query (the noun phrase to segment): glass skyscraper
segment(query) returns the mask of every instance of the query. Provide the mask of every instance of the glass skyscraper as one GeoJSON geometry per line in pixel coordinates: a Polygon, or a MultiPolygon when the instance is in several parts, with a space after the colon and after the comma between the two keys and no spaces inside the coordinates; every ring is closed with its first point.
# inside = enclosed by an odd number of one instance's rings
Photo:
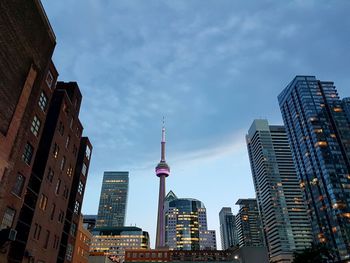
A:
{"type": "Polygon", "coordinates": [[[269,125],[267,120],[263,120],[259,119],[254,121],[250,128],[246,138],[253,179],[263,226],[266,243],[269,253],[270,259],[274,262],[292,262],[294,251],[300,251],[311,246],[312,241],[311,226],[296,173],[287,137],[284,126],[269,125]]]}
{"type": "Polygon", "coordinates": [[[127,202],[128,188],[129,176],[129,172],[104,172],[104,174],[101,192],[97,219],[96,226],[97,228],[106,227],[120,227],[124,226],[125,220],[127,202]]]}
{"type": "Polygon", "coordinates": [[[350,259],[350,123],[333,82],[317,80],[314,76],[296,76],[278,97],[281,111],[289,140],[296,169],[308,208],[311,219],[314,238],[317,243],[324,243],[332,249],[338,263],[350,259]]]}
{"type": "Polygon", "coordinates": [[[207,230],[207,224],[206,209],[203,203],[198,200],[190,198],[178,198],[171,190],[167,195],[164,202],[165,220],[165,243],[167,248],[174,250],[191,250],[216,249],[216,245],[215,230],[207,230]]]}
{"type": "Polygon", "coordinates": [[[236,225],[235,218],[230,207],[223,207],[219,213],[220,228],[221,244],[223,250],[236,246],[238,246],[238,241],[236,225]]]}
{"type": "Polygon", "coordinates": [[[261,220],[256,199],[248,198],[250,199],[239,199],[235,204],[240,206],[239,211],[236,216],[236,223],[238,239],[239,243],[239,247],[265,247],[263,231],[262,227],[261,220]]]}

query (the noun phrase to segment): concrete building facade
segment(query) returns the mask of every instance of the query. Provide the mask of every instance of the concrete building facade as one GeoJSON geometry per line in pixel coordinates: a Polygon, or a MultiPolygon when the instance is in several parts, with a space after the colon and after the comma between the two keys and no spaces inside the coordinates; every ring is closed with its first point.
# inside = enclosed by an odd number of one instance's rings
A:
{"type": "Polygon", "coordinates": [[[251,168],[257,199],[258,206],[260,211],[266,244],[269,252],[270,259],[274,262],[292,262],[294,252],[303,250],[311,246],[312,241],[311,224],[307,212],[306,204],[303,199],[302,192],[299,186],[299,181],[295,169],[288,140],[284,126],[269,125],[267,120],[263,120],[259,119],[254,121],[249,130],[246,139],[251,168]]]}

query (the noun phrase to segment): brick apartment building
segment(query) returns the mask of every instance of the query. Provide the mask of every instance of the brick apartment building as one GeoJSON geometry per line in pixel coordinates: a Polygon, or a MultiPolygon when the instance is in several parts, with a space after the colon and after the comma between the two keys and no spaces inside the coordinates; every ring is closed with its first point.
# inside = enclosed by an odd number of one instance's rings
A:
{"type": "Polygon", "coordinates": [[[0,89],[0,262],[33,262],[37,263],[62,262],[71,262],[75,241],[92,148],[88,138],[82,136],[83,128],[78,118],[82,97],[77,83],[73,82],[66,83],[60,82],[56,84],[58,73],[51,59],[56,42],[54,34],[39,0],[13,0],[11,1],[0,1],[0,89]],[[8,229],[15,230],[10,235],[8,229]]]}

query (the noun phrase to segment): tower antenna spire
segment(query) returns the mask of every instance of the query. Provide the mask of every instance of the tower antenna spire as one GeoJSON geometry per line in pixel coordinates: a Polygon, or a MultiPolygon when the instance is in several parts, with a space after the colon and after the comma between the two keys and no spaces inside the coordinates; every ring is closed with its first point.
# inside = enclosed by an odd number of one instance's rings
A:
{"type": "Polygon", "coordinates": [[[161,161],[165,161],[165,149],[166,137],[165,122],[165,118],[163,115],[162,128],[162,133],[161,148],[161,161]]]}

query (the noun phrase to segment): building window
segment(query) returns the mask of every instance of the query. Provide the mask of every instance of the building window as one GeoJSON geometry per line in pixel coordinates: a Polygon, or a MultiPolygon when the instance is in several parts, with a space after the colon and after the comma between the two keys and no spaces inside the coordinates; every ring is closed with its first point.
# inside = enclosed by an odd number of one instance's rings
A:
{"type": "Polygon", "coordinates": [[[63,171],[65,164],[66,160],[65,156],[63,156],[61,162],[60,166],[60,170],[63,171]]]}
{"type": "Polygon", "coordinates": [[[30,165],[33,154],[33,150],[34,150],[33,146],[31,144],[27,143],[25,146],[24,151],[22,156],[22,160],[29,165],[30,165]]]}
{"type": "Polygon", "coordinates": [[[70,244],[69,243],[67,247],[66,258],[67,260],[71,261],[72,257],[73,250],[73,246],[70,244]]]}
{"type": "Polygon", "coordinates": [[[70,231],[70,234],[75,237],[76,233],[77,225],[74,223],[72,223],[70,231]]]}
{"type": "Polygon", "coordinates": [[[68,169],[67,170],[67,176],[70,177],[72,176],[72,173],[73,169],[71,164],[70,164],[68,169]]]}
{"type": "Polygon", "coordinates": [[[64,188],[63,195],[66,200],[68,198],[69,190],[69,189],[65,184],[64,188]]]}
{"type": "Polygon", "coordinates": [[[48,101],[48,99],[44,92],[41,92],[40,97],[38,103],[38,104],[41,109],[41,110],[45,112],[46,110],[47,105],[48,101]]]}
{"type": "Polygon", "coordinates": [[[44,248],[47,249],[49,241],[50,235],[50,231],[48,230],[46,230],[46,236],[44,244],[44,248]]]}
{"type": "Polygon", "coordinates": [[[77,201],[75,201],[74,212],[74,213],[78,214],[79,213],[80,203],[77,201]]]}
{"type": "Polygon", "coordinates": [[[62,137],[64,134],[64,126],[62,122],[62,121],[59,122],[58,131],[62,137]]]}
{"type": "Polygon", "coordinates": [[[48,178],[49,182],[52,182],[54,177],[54,172],[52,168],[50,167],[49,167],[47,175],[47,180],[48,178]]]}
{"type": "Polygon", "coordinates": [[[56,235],[54,235],[54,237],[53,248],[56,249],[58,248],[59,241],[59,237],[56,235]]]}
{"type": "Polygon", "coordinates": [[[40,238],[41,230],[41,226],[39,224],[35,223],[35,227],[33,237],[34,239],[39,240],[40,238]]]}
{"type": "Polygon", "coordinates": [[[24,184],[25,180],[25,178],[22,174],[18,174],[16,180],[16,181],[13,187],[12,192],[13,193],[20,197],[22,194],[24,184]]]}
{"type": "Polygon", "coordinates": [[[40,200],[39,204],[39,208],[43,210],[44,211],[46,210],[47,206],[48,199],[46,195],[42,194],[40,200]]]}
{"type": "Polygon", "coordinates": [[[56,195],[58,195],[60,190],[61,182],[61,181],[62,180],[58,179],[56,185],[55,191],[56,195]]]}
{"type": "Polygon", "coordinates": [[[0,228],[1,229],[11,228],[12,226],[15,214],[16,211],[14,209],[7,207],[4,214],[0,228]]]}
{"type": "Polygon", "coordinates": [[[77,156],[77,148],[75,144],[73,147],[73,152],[74,156],[77,156]]]}
{"type": "Polygon", "coordinates": [[[59,150],[59,145],[58,147],[57,143],[55,143],[53,149],[53,154],[54,158],[58,159],[56,158],[58,158],[59,150]]]}
{"type": "Polygon", "coordinates": [[[91,150],[89,146],[87,145],[85,153],[86,158],[89,160],[91,155],[91,150]]]}
{"type": "Polygon", "coordinates": [[[53,220],[54,218],[56,205],[54,204],[52,204],[51,211],[50,219],[53,220]]]}
{"type": "Polygon", "coordinates": [[[83,176],[85,176],[86,178],[87,167],[85,163],[83,163],[82,168],[82,172],[83,176]]]}
{"type": "Polygon", "coordinates": [[[60,210],[58,218],[58,222],[63,223],[64,219],[64,212],[61,210],[60,210]]]}
{"type": "Polygon", "coordinates": [[[35,115],[32,122],[31,127],[31,132],[36,136],[38,136],[41,124],[41,122],[39,118],[35,115]]]}
{"type": "Polygon", "coordinates": [[[84,185],[81,180],[79,183],[78,190],[78,192],[81,196],[82,194],[84,189],[84,185]]]}
{"type": "Polygon", "coordinates": [[[70,135],[68,135],[66,139],[65,147],[68,148],[69,147],[70,139],[70,135]]]}
{"type": "Polygon", "coordinates": [[[54,79],[52,74],[49,70],[46,77],[46,83],[49,88],[52,88],[53,81],[54,79]]]}

